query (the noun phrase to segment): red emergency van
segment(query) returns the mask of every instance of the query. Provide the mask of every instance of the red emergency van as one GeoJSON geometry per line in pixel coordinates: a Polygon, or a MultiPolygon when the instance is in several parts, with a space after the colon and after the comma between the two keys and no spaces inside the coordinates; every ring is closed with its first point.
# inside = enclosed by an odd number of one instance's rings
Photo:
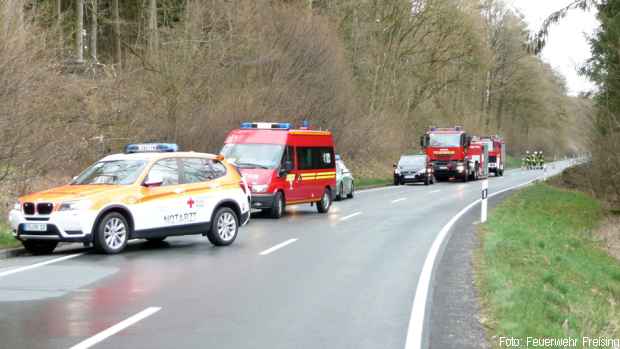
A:
{"type": "Polygon", "coordinates": [[[307,127],[293,129],[290,123],[243,122],[239,129],[231,131],[228,135],[221,153],[230,162],[236,165],[245,179],[252,192],[252,208],[267,210],[271,217],[278,218],[284,214],[286,205],[309,203],[317,206],[318,212],[325,213],[330,209],[336,188],[336,166],[334,144],[331,132],[325,131],[311,130],[307,127]]]}

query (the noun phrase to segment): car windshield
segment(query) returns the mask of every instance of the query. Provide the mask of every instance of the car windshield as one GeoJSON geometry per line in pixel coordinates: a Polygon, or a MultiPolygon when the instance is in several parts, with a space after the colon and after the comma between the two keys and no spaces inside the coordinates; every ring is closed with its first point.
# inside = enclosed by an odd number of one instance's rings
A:
{"type": "Polygon", "coordinates": [[[284,145],[270,144],[225,144],[220,153],[230,162],[241,168],[254,168],[273,169],[279,166],[285,149],[284,145]]]}
{"type": "Polygon", "coordinates": [[[432,133],[430,136],[430,147],[460,147],[461,134],[453,134],[432,133]]]}
{"type": "Polygon", "coordinates": [[[426,157],[424,156],[402,156],[399,162],[399,166],[402,167],[424,167],[426,162],[426,157]]]}
{"type": "Polygon", "coordinates": [[[83,172],[70,183],[73,185],[85,185],[96,184],[119,185],[128,185],[134,183],[143,171],[147,162],[143,160],[118,160],[114,161],[101,161],[94,164],[83,172]]]}

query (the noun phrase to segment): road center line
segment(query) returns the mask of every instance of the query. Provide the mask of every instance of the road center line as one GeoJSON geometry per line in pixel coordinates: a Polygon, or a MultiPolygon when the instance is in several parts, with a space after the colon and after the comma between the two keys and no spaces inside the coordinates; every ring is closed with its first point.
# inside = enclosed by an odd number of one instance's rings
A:
{"type": "Polygon", "coordinates": [[[341,218],[340,221],[345,221],[354,217],[363,214],[361,213],[363,212],[359,211],[341,218]]]}
{"type": "Polygon", "coordinates": [[[392,205],[393,204],[407,200],[407,198],[401,198],[391,201],[392,205]]]}
{"type": "Polygon", "coordinates": [[[73,254],[53,259],[38,263],[34,264],[5,271],[0,272],[0,278],[6,276],[25,271],[51,264],[74,258],[81,256],[85,254],[85,252],[81,253],[73,254]]]}
{"type": "Polygon", "coordinates": [[[161,307],[149,307],[142,311],[99,333],[81,342],[70,348],[71,349],[86,349],[91,347],[113,335],[134,324],[148,317],[161,310],[161,307]]]}
{"type": "MultiPolygon", "coordinates": [[[[418,281],[412,307],[406,340],[405,349],[422,349],[424,341],[423,332],[424,323],[426,316],[426,305],[432,279],[432,272],[440,249],[450,230],[459,219],[473,207],[482,201],[477,199],[458,212],[441,230],[433,242],[424,262],[418,281]]],[[[544,176],[537,176],[537,177],[520,184],[503,189],[488,195],[489,198],[502,194],[502,193],[526,186],[542,178],[544,176]]]]}
{"type": "Polygon", "coordinates": [[[297,241],[299,239],[293,238],[276,245],[268,249],[261,252],[260,255],[267,255],[288,245],[297,241]]]}

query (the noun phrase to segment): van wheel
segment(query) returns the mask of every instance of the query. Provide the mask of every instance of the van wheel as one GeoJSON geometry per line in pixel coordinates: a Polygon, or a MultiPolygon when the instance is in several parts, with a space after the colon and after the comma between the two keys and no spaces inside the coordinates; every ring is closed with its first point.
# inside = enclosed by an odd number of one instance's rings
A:
{"type": "Polygon", "coordinates": [[[57,246],[59,242],[54,241],[30,240],[23,240],[22,244],[26,250],[30,253],[34,255],[42,255],[51,254],[57,246]]]}
{"type": "Polygon", "coordinates": [[[232,244],[236,238],[238,232],[239,220],[235,212],[231,209],[227,207],[220,207],[215,214],[212,221],[211,228],[206,235],[211,243],[216,246],[224,246],[232,244]]]}
{"type": "Polygon", "coordinates": [[[273,206],[269,211],[269,216],[272,218],[278,219],[282,217],[284,214],[285,207],[284,198],[281,192],[277,192],[274,198],[273,206]]]}
{"type": "Polygon", "coordinates": [[[115,254],[121,252],[127,244],[129,235],[129,226],[124,216],[117,212],[112,212],[105,215],[100,221],[96,228],[96,235],[94,239],[94,247],[100,252],[108,254],[115,254]]]}
{"type": "Polygon", "coordinates": [[[341,201],[343,199],[344,195],[344,187],[342,182],[339,187],[339,189],[336,196],[336,201],[341,201]]]}
{"type": "Polygon", "coordinates": [[[317,204],[317,209],[319,213],[327,213],[329,210],[331,206],[332,201],[331,197],[331,193],[330,189],[326,188],[322,196],[320,201],[317,204]]]}
{"type": "Polygon", "coordinates": [[[348,193],[347,198],[352,199],[354,196],[354,191],[355,189],[354,182],[351,182],[351,186],[349,194],[348,193]]]}

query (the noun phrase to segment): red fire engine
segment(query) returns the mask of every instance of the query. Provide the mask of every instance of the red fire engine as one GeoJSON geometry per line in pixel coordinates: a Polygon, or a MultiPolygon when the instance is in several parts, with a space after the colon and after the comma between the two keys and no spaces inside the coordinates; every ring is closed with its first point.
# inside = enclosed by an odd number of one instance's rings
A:
{"type": "Polygon", "coordinates": [[[489,172],[493,173],[497,176],[503,176],[505,164],[506,154],[506,145],[504,141],[501,137],[495,135],[493,136],[485,136],[481,137],[481,141],[487,143],[489,150],[489,172]]]}
{"type": "Polygon", "coordinates": [[[228,161],[236,165],[247,182],[252,192],[252,209],[268,210],[271,217],[278,218],[283,214],[286,205],[307,203],[316,204],[320,213],[326,213],[331,206],[336,187],[336,163],[333,138],[331,132],[311,130],[306,125],[300,129],[293,129],[290,123],[243,122],[240,129],[232,130],[225,140],[225,144],[221,152],[228,161]]]}
{"type": "Polygon", "coordinates": [[[468,160],[472,167],[473,166],[474,171],[472,175],[472,179],[476,180],[482,178],[487,178],[489,174],[489,154],[490,148],[488,143],[482,140],[479,137],[475,136],[472,139],[471,145],[468,149],[468,160]]]}
{"type": "Polygon", "coordinates": [[[451,128],[439,128],[431,127],[421,138],[421,145],[433,167],[435,178],[439,180],[446,180],[450,178],[456,178],[465,182],[469,180],[474,180],[488,175],[488,150],[486,145],[476,140],[472,142],[472,137],[465,132],[462,127],[458,126],[451,128]]]}

